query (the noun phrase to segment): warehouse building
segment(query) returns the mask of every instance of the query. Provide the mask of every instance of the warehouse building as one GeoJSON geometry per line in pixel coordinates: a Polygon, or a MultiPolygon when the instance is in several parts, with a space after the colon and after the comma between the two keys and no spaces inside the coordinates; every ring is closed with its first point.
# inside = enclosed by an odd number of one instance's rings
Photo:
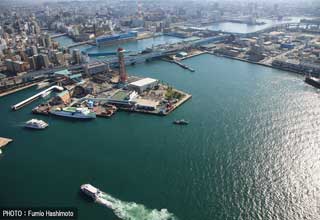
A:
{"type": "Polygon", "coordinates": [[[153,89],[155,87],[159,84],[159,81],[155,79],[149,78],[144,78],[137,81],[133,82],[128,85],[128,88],[131,90],[133,90],[139,93],[141,93],[147,90],[153,89]]]}

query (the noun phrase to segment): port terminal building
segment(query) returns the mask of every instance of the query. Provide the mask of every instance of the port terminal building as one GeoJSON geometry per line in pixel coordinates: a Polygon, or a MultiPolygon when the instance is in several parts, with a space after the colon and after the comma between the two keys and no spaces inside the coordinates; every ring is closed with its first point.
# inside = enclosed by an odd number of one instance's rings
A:
{"type": "Polygon", "coordinates": [[[128,86],[129,89],[135,91],[139,93],[139,94],[145,92],[143,91],[149,90],[154,88],[159,85],[159,80],[158,80],[151,78],[144,78],[137,81],[130,83],[128,86]]]}

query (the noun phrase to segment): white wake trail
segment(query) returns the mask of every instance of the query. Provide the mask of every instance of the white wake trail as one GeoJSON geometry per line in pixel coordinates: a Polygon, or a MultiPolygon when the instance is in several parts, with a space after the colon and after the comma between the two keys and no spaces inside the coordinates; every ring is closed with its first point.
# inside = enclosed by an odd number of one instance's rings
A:
{"type": "Polygon", "coordinates": [[[159,210],[155,209],[152,210],[147,208],[143,205],[132,202],[125,202],[115,198],[110,195],[106,193],[100,192],[99,196],[96,200],[96,202],[105,206],[111,209],[112,209],[115,214],[115,215],[124,220],[177,220],[177,218],[171,213],[169,213],[167,209],[163,209],[159,210]]]}

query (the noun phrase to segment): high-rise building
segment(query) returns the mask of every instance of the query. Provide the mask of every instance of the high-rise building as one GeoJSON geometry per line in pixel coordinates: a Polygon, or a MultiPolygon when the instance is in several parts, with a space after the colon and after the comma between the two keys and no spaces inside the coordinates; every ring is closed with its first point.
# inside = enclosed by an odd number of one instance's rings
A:
{"type": "Polygon", "coordinates": [[[48,34],[42,34],[39,39],[41,45],[46,48],[52,47],[52,40],[50,35],[48,34]]]}
{"type": "Polygon", "coordinates": [[[40,65],[45,68],[49,68],[50,62],[48,56],[49,55],[44,54],[40,54],[40,65]]]}
{"type": "Polygon", "coordinates": [[[29,59],[29,62],[30,68],[34,70],[37,70],[37,58],[34,56],[30,56],[32,57],[29,57],[28,61],[29,59]]]}
{"type": "Polygon", "coordinates": [[[63,65],[65,61],[64,60],[64,56],[62,52],[55,52],[54,55],[54,60],[55,64],[59,65],[63,65]]]}
{"type": "Polygon", "coordinates": [[[124,54],[125,50],[122,48],[118,48],[118,52],[119,66],[119,73],[120,79],[119,81],[123,84],[125,84],[127,80],[127,75],[125,65],[124,54]]]}
{"type": "Polygon", "coordinates": [[[19,73],[23,72],[27,70],[27,63],[21,61],[15,60],[17,61],[13,61],[12,59],[6,59],[5,62],[7,68],[7,72],[8,71],[12,73],[19,73]]]}
{"type": "Polygon", "coordinates": [[[45,43],[47,48],[52,47],[52,40],[50,35],[48,34],[46,34],[45,37],[45,43]]]}
{"type": "Polygon", "coordinates": [[[76,62],[74,63],[80,64],[81,62],[81,53],[79,49],[74,49],[72,53],[74,54],[72,54],[73,56],[73,60],[76,62]]]}
{"type": "Polygon", "coordinates": [[[38,50],[36,46],[31,46],[32,51],[32,55],[37,55],[38,54],[38,50]]]}

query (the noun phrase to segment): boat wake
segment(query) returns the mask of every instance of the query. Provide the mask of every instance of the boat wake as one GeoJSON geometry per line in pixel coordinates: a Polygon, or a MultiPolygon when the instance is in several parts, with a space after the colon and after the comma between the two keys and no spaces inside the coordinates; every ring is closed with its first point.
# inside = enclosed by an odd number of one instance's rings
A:
{"type": "Polygon", "coordinates": [[[113,210],[114,214],[118,217],[124,220],[177,220],[177,218],[171,213],[169,213],[167,209],[161,209],[160,211],[155,209],[151,210],[147,208],[143,205],[132,202],[125,202],[115,198],[110,195],[106,194],[107,193],[100,192],[99,196],[96,200],[96,202],[105,206],[113,210]]]}

